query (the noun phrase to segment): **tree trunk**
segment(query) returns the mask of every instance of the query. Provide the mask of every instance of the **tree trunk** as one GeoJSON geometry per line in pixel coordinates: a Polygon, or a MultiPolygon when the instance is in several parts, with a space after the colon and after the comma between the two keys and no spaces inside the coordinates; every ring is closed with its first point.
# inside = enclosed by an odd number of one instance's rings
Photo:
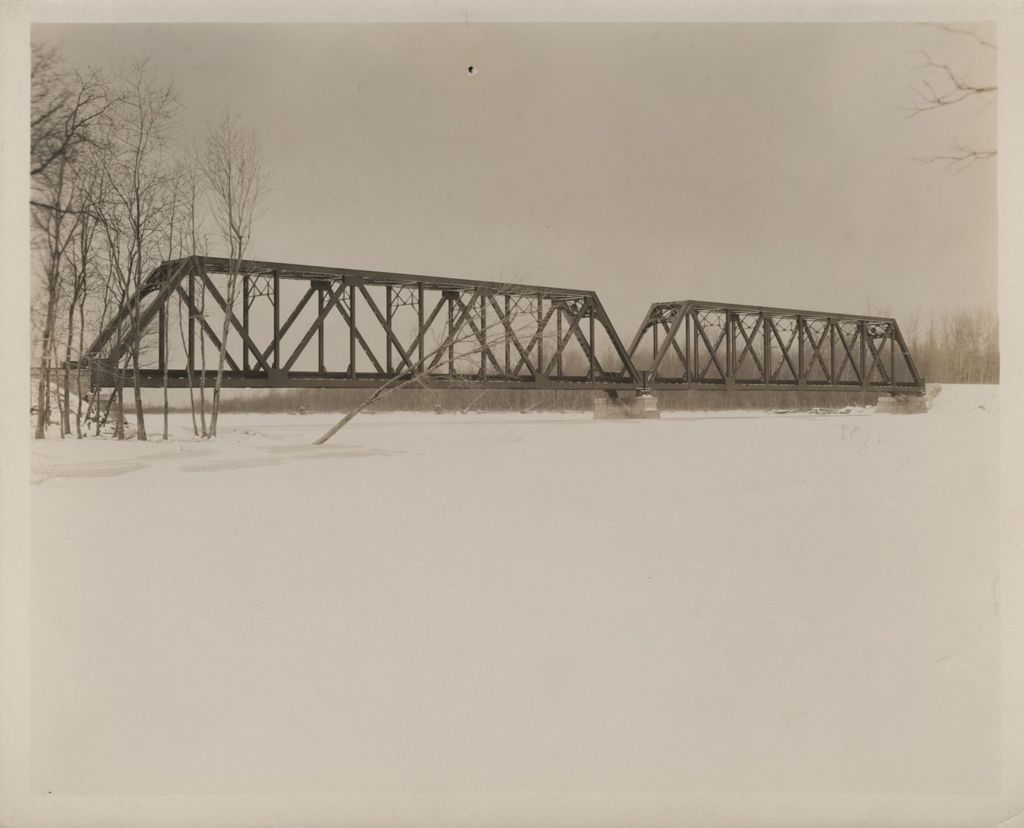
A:
{"type": "Polygon", "coordinates": [[[54,367],[59,365],[59,352],[57,339],[54,337],[52,345],[52,351],[50,359],[51,375],[53,378],[53,384],[49,387],[48,399],[52,398],[56,403],[58,410],[58,416],[57,421],[60,437],[63,441],[66,435],[64,430],[65,414],[62,396],[63,391],[61,387],[62,383],[62,377],[61,372],[54,370],[54,367]]]}
{"type": "Polygon", "coordinates": [[[351,410],[337,423],[333,426],[319,438],[314,441],[314,445],[321,445],[325,443],[360,413],[381,397],[415,383],[422,384],[423,380],[418,373],[399,382],[397,377],[386,384],[380,387],[361,403],[358,404],[351,410]]]}
{"type": "Polygon", "coordinates": [[[206,414],[205,379],[205,367],[201,374],[199,392],[199,405],[201,432],[201,437],[206,438],[210,436],[208,430],[206,414]]]}
{"type": "Polygon", "coordinates": [[[60,394],[58,393],[56,396],[60,426],[60,439],[64,440],[66,436],[63,430],[63,426],[64,410],[60,394]]]}
{"type": "Polygon", "coordinates": [[[314,445],[321,445],[325,443],[353,419],[362,411],[379,398],[385,389],[382,387],[363,402],[355,407],[346,414],[343,419],[330,428],[329,430],[314,442],[314,445]]]}
{"type": "MultiPolygon", "coordinates": [[[[55,400],[58,410],[58,424],[60,436],[62,440],[66,437],[64,426],[66,419],[66,411],[62,395],[63,391],[60,386],[63,379],[60,372],[51,375],[55,377],[54,387],[50,387],[50,392],[55,400]]],[[[59,364],[58,344],[55,337],[53,344],[53,352],[51,356],[51,367],[59,364]]]]}
{"type": "Polygon", "coordinates": [[[111,392],[108,398],[107,403],[101,415],[97,408],[96,426],[95,431],[96,437],[100,436],[101,429],[108,421],[110,416],[110,412],[117,397],[117,391],[116,386],[111,392]]]}
{"type": "Polygon", "coordinates": [[[199,432],[196,413],[196,402],[194,384],[194,377],[192,367],[187,367],[187,377],[190,402],[191,421],[192,421],[194,436],[199,436],[199,432]]]}
{"type": "Polygon", "coordinates": [[[224,367],[226,360],[227,347],[237,282],[237,273],[230,273],[228,277],[227,292],[225,300],[225,311],[221,334],[221,342],[218,351],[218,362],[213,393],[213,399],[210,426],[210,437],[217,436],[217,425],[224,367]]]}
{"type": "Polygon", "coordinates": [[[117,403],[115,429],[115,435],[117,440],[125,440],[125,432],[124,427],[125,423],[124,414],[124,406],[123,395],[126,367],[122,365],[116,379],[117,403]]]}
{"type": "MultiPolygon", "coordinates": [[[[210,437],[207,425],[206,412],[206,398],[205,394],[206,386],[205,330],[206,329],[201,327],[200,332],[200,359],[201,363],[200,384],[199,388],[200,394],[199,408],[200,412],[201,434],[202,438],[206,438],[210,437]]],[[[200,316],[205,319],[205,283],[200,288],[200,316]]]]}
{"type": "Polygon", "coordinates": [[[82,371],[81,364],[82,354],[84,350],[84,315],[85,291],[83,289],[79,304],[79,341],[78,345],[79,361],[76,371],[76,393],[77,397],[76,418],[76,435],[77,439],[82,439],[83,435],[81,425],[83,416],[82,407],[82,371]]]}
{"type": "Polygon", "coordinates": [[[34,436],[36,440],[45,438],[45,432],[47,417],[47,396],[46,391],[49,379],[49,374],[47,362],[44,356],[39,369],[40,374],[37,392],[37,415],[35,432],[34,436]]]}
{"type": "Polygon", "coordinates": [[[139,357],[140,343],[136,342],[136,344],[132,351],[132,360],[133,382],[134,401],[136,414],[136,439],[145,442],[147,438],[144,420],[142,395],[141,392],[140,361],[139,357]]]}
{"type": "Polygon", "coordinates": [[[68,330],[65,344],[64,363],[63,414],[62,427],[65,434],[71,434],[70,417],[70,392],[71,370],[70,366],[73,343],[74,329],[74,318],[77,302],[77,296],[73,296],[69,306],[68,319],[68,330]]]}
{"type": "Polygon", "coordinates": [[[162,436],[164,441],[168,441],[169,431],[169,411],[168,388],[167,384],[168,380],[165,369],[163,388],[163,431],[162,436]]]}
{"type": "MultiPolygon", "coordinates": [[[[178,321],[179,333],[183,349],[186,355],[186,374],[189,393],[190,409],[194,436],[199,436],[196,409],[196,400],[194,390],[194,374],[193,367],[194,353],[185,335],[182,310],[183,304],[179,295],[178,304],[178,321]]],[[[193,313],[190,308],[189,313],[193,313]]]]}
{"type": "Polygon", "coordinates": [[[37,398],[37,421],[34,435],[35,439],[44,439],[49,416],[50,351],[50,347],[56,315],[56,293],[51,279],[51,286],[47,304],[47,310],[41,344],[38,391],[37,398]]]}
{"type": "Polygon", "coordinates": [[[132,367],[132,378],[134,401],[136,416],[136,439],[140,441],[147,441],[147,437],[145,425],[141,389],[140,362],[140,352],[142,347],[140,326],[139,322],[141,299],[140,295],[141,279],[137,277],[135,292],[133,300],[132,319],[133,344],[131,349],[132,367]]]}
{"type": "MultiPolygon", "coordinates": [[[[169,410],[168,387],[168,367],[169,359],[165,356],[163,370],[162,386],[163,392],[163,431],[162,436],[164,441],[168,441],[169,425],[169,410]]],[[[167,353],[168,337],[167,330],[169,326],[165,321],[162,334],[164,352],[167,353]]],[[[168,321],[169,314],[165,314],[165,320],[168,321]]]]}
{"type": "Polygon", "coordinates": [[[210,424],[209,437],[213,437],[217,436],[217,428],[221,386],[219,375],[215,380],[215,384],[212,396],[212,404],[210,424]]]}

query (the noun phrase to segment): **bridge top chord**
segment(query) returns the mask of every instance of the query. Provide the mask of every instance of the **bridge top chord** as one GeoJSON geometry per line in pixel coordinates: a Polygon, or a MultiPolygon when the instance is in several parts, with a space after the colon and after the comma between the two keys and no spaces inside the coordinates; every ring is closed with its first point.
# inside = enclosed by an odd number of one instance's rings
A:
{"type": "MultiPolygon", "coordinates": [[[[271,277],[275,275],[282,279],[339,281],[348,284],[368,284],[386,286],[423,286],[428,289],[488,290],[519,295],[543,295],[547,297],[581,298],[595,296],[595,291],[525,284],[513,281],[501,282],[431,276],[372,270],[250,260],[241,260],[233,270],[240,275],[271,277]]],[[[192,257],[183,259],[165,261],[159,267],[168,270],[194,261],[207,273],[227,274],[233,271],[231,259],[220,257],[192,257]]]]}

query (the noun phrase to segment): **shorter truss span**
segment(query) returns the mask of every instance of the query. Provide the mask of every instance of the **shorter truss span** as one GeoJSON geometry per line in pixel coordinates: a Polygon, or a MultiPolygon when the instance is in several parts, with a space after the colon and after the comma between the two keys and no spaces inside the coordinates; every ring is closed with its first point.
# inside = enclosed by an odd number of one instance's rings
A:
{"type": "Polygon", "coordinates": [[[895,319],[890,318],[689,300],[653,303],[628,348],[628,357],[651,389],[703,388],[793,390],[859,390],[876,393],[923,394],[924,384],[895,319]]]}

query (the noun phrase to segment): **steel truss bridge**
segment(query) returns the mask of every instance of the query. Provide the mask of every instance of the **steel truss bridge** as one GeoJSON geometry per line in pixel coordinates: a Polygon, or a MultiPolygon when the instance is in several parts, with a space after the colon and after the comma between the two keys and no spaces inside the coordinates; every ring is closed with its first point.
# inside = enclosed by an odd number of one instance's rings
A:
{"type": "Polygon", "coordinates": [[[410,378],[435,388],[477,386],[492,388],[593,389],[610,393],[675,389],[828,390],[921,395],[925,385],[894,319],[698,301],[653,303],[628,347],[624,345],[595,292],[528,285],[429,277],[394,273],[207,257],[192,257],[164,262],[150,273],[137,293],[103,327],[83,359],[95,388],[118,386],[118,367],[137,342],[151,353],[139,375],[143,387],[184,387],[199,382],[205,358],[206,385],[211,385],[225,324],[230,331],[222,383],[225,387],[270,388],[303,387],[376,388],[410,378]]]}

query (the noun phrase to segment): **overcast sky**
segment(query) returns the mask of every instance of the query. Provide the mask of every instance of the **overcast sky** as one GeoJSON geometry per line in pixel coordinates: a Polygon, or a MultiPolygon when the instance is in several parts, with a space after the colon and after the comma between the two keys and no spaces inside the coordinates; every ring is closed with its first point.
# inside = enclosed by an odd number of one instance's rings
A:
{"type": "MultiPolygon", "coordinates": [[[[258,130],[271,180],[251,246],[251,258],[596,289],[621,334],[628,337],[651,301],[692,298],[852,312],[890,311],[900,316],[996,301],[996,161],[953,175],[913,158],[946,152],[955,141],[986,150],[995,147],[996,103],[975,101],[908,119],[912,85],[926,76],[915,70],[922,49],[977,82],[995,82],[995,53],[968,36],[920,24],[615,24],[242,25],[70,25],[35,27],[34,38],[59,45],[73,63],[114,69],[143,54],[182,91],[182,143],[200,136],[228,103],[258,130]]],[[[964,26],[994,41],[993,27],[964,26]]]]}

